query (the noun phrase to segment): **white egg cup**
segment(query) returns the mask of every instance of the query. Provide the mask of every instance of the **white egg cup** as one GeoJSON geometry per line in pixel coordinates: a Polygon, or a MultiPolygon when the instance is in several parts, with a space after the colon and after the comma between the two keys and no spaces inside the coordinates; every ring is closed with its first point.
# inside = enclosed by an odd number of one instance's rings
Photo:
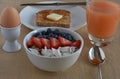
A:
{"type": "Polygon", "coordinates": [[[17,39],[20,35],[20,32],[21,24],[15,27],[11,28],[2,27],[1,25],[1,32],[3,36],[4,36],[6,40],[3,46],[3,50],[7,52],[15,52],[21,49],[21,45],[18,43],[17,39]]]}

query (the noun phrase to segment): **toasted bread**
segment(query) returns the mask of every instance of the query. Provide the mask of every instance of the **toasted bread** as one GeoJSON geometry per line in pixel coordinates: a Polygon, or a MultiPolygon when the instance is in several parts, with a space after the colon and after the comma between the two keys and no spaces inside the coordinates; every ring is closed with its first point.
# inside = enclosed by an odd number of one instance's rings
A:
{"type": "Polygon", "coordinates": [[[39,26],[53,26],[62,27],[69,28],[71,24],[71,13],[69,11],[65,10],[57,9],[59,10],[44,10],[40,11],[37,13],[36,14],[36,24],[39,26]],[[46,18],[46,16],[50,14],[51,13],[55,13],[60,15],[64,15],[63,16],[60,20],[56,21],[51,20],[46,18]]]}

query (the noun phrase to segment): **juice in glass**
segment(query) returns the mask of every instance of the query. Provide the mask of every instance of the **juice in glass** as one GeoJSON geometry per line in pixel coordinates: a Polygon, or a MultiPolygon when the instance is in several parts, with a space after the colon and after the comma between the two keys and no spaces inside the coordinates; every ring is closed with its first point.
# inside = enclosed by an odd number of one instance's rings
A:
{"type": "Polygon", "coordinates": [[[91,1],[90,1],[87,6],[87,10],[86,12],[87,18],[88,30],[89,34],[93,36],[94,37],[102,39],[109,38],[110,38],[115,34],[120,18],[120,6],[117,4],[110,1],[104,0],[99,0],[93,1],[95,0],[91,1]]]}

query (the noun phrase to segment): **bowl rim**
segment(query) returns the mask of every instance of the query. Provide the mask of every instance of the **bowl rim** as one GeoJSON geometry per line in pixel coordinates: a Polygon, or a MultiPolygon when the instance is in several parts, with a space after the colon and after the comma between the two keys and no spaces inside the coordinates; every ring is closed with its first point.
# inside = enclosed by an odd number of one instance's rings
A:
{"type": "Polygon", "coordinates": [[[57,59],[60,58],[64,58],[72,56],[78,52],[79,54],[80,54],[82,50],[84,46],[84,41],[82,36],[76,32],[72,30],[66,28],[58,27],[42,27],[39,29],[37,29],[30,32],[24,37],[23,44],[25,51],[26,49],[26,54],[29,54],[39,57],[44,58],[56,59],[57,58],[57,59]],[[81,45],[79,49],[73,53],[69,55],[65,56],[58,57],[51,57],[38,55],[31,53],[29,52],[31,51],[27,48],[26,43],[27,37],[31,35],[32,34],[37,33],[39,31],[49,29],[47,28],[54,29],[67,30],[68,31],[72,33],[73,33],[79,37],[81,41],[81,45]],[[79,51],[80,51],[80,52],[79,52],[79,51]]]}

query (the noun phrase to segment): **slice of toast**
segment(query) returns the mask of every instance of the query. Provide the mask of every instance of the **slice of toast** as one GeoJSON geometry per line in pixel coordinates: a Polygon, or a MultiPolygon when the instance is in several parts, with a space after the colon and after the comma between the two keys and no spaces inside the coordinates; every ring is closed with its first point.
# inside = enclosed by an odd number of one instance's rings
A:
{"type": "Polygon", "coordinates": [[[36,25],[39,26],[47,26],[52,27],[50,26],[62,27],[69,28],[71,24],[71,13],[69,11],[65,10],[57,9],[59,10],[44,10],[40,11],[37,13],[36,14],[36,25]],[[47,18],[47,14],[48,15],[52,13],[55,13],[63,16],[60,20],[56,21],[51,20],[47,18]]]}

